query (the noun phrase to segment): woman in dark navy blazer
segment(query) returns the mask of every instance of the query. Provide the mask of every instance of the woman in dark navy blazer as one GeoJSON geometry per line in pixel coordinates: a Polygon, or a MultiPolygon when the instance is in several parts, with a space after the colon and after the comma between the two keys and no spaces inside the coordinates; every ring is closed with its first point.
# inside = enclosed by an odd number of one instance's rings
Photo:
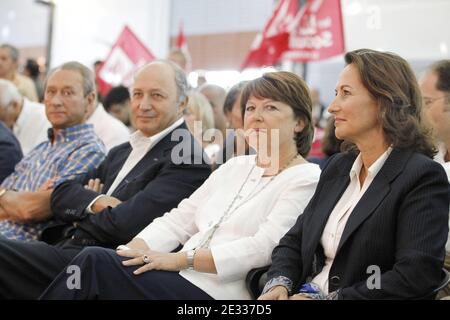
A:
{"type": "Polygon", "coordinates": [[[337,138],[344,140],[343,152],[333,157],[324,169],[315,194],[302,215],[273,251],[272,264],[268,273],[268,281],[260,299],[410,299],[424,297],[440,284],[448,229],[449,187],[444,170],[432,158],[436,151],[428,130],[424,128],[421,118],[422,99],[414,74],[406,61],[397,55],[365,49],[346,53],[345,60],[347,65],[341,74],[336,89],[336,96],[328,109],[336,119],[335,130],[337,138]]]}

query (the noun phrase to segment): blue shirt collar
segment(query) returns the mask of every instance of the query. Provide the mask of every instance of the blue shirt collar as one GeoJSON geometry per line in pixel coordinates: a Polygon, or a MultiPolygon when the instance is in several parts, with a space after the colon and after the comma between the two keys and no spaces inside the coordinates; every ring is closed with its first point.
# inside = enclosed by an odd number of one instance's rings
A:
{"type": "Polygon", "coordinates": [[[85,136],[86,132],[91,131],[93,132],[93,128],[94,128],[92,124],[83,123],[83,124],[76,125],[71,127],[59,130],[59,132],[58,136],[54,137],[54,132],[53,128],[49,128],[48,131],[48,137],[50,141],[51,142],[52,142],[54,138],[56,138],[55,141],[66,141],[64,142],[72,141],[80,137],[85,136]]]}

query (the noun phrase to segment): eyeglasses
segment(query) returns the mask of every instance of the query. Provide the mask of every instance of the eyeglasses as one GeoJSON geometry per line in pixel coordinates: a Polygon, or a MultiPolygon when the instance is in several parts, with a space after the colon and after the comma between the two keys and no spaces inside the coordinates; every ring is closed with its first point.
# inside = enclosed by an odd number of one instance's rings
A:
{"type": "Polygon", "coordinates": [[[440,100],[441,99],[448,98],[450,97],[449,95],[446,95],[436,98],[423,97],[423,103],[425,107],[428,107],[436,101],[440,100]]]}

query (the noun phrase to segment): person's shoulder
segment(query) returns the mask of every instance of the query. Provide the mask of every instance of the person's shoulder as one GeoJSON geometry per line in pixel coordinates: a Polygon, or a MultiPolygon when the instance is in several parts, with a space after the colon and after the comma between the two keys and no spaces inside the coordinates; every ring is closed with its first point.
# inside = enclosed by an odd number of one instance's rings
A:
{"type": "Polygon", "coordinates": [[[104,120],[106,120],[110,128],[110,132],[116,135],[124,135],[129,136],[130,132],[126,125],[118,119],[113,116],[104,110],[104,120]]]}
{"type": "Polygon", "coordinates": [[[9,129],[0,121],[0,138],[4,138],[8,137],[13,136],[13,134],[11,130],[9,129]]]}
{"type": "Polygon", "coordinates": [[[326,162],[322,169],[322,176],[337,175],[347,174],[350,170],[354,162],[357,157],[357,154],[353,152],[343,152],[332,155],[326,162]]]}
{"type": "Polygon", "coordinates": [[[308,162],[306,163],[298,164],[288,168],[279,174],[278,181],[290,186],[294,186],[313,185],[317,184],[320,178],[321,173],[321,169],[318,165],[313,163],[308,162]]]}
{"type": "Polygon", "coordinates": [[[16,73],[15,77],[19,83],[23,84],[21,85],[34,86],[34,83],[32,79],[19,73],[16,73]]]}
{"type": "Polygon", "coordinates": [[[214,172],[215,175],[224,175],[229,176],[234,175],[238,175],[245,171],[247,171],[255,165],[255,155],[242,155],[231,158],[224,163],[219,166],[214,172]]]}
{"type": "Polygon", "coordinates": [[[226,167],[235,168],[248,167],[254,165],[255,163],[255,155],[240,155],[231,158],[223,164],[222,163],[221,168],[228,168],[226,167]]]}
{"type": "Polygon", "coordinates": [[[443,173],[446,175],[444,167],[440,163],[423,154],[417,152],[413,152],[406,163],[405,170],[409,173],[416,173],[428,174],[431,172],[438,172],[443,173]]]}
{"type": "Polygon", "coordinates": [[[45,105],[37,102],[32,101],[24,97],[24,107],[22,112],[25,112],[25,121],[24,126],[30,126],[30,124],[35,131],[38,127],[39,128],[44,131],[46,136],[47,129],[52,126],[47,117],[45,109],[45,105]]]}
{"type": "Polygon", "coordinates": [[[304,177],[313,178],[319,178],[321,174],[322,170],[321,170],[319,165],[315,164],[316,163],[306,162],[308,163],[304,163],[296,165],[290,168],[293,171],[304,177]]]}
{"type": "Polygon", "coordinates": [[[436,163],[436,161],[429,157],[421,153],[417,152],[411,152],[411,154],[408,160],[408,163],[411,165],[419,165],[436,163]]]}
{"type": "Polygon", "coordinates": [[[17,146],[20,150],[20,145],[11,130],[9,129],[0,121],[0,142],[4,148],[6,146],[17,148],[17,146]]]}
{"type": "Polygon", "coordinates": [[[129,142],[125,142],[125,143],[120,144],[112,148],[108,153],[108,157],[112,157],[116,155],[117,154],[130,151],[131,147],[130,143],[129,142]]]}
{"type": "Polygon", "coordinates": [[[42,118],[44,119],[48,122],[45,111],[45,105],[38,102],[32,101],[25,97],[24,98],[24,109],[27,113],[32,115],[35,117],[42,118]]]}

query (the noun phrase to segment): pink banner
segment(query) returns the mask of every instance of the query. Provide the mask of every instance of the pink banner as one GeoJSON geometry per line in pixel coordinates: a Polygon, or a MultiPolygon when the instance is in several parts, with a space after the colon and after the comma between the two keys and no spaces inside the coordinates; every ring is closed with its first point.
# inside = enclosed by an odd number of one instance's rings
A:
{"type": "Polygon", "coordinates": [[[136,70],[147,63],[155,59],[155,57],[128,27],[125,27],[98,72],[98,78],[106,85],[101,90],[101,95],[106,95],[110,88],[115,86],[122,85],[129,87],[132,84],[133,76],[136,70]]]}
{"type": "Polygon", "coordinates": [[[283,53],[288,49],[289,39],[289,29],[298,11],[298,0],[280,0],[271,17],[264,28],[263,32],[257,35],[253,43],[249,53],[241,66],[241,69],[252,67],[258,67],[274,65],[279,61],[283,53]]]}
{"type": "Polygon", "coordinates": [[[304,62],[321,60],[341,54],[345,52],[341,7],[340,0],[308,0],[306,4],[299,13],[296,18],[290,35],[288,51],[284,53],[283,59],[294,61],[304,62]]]}

